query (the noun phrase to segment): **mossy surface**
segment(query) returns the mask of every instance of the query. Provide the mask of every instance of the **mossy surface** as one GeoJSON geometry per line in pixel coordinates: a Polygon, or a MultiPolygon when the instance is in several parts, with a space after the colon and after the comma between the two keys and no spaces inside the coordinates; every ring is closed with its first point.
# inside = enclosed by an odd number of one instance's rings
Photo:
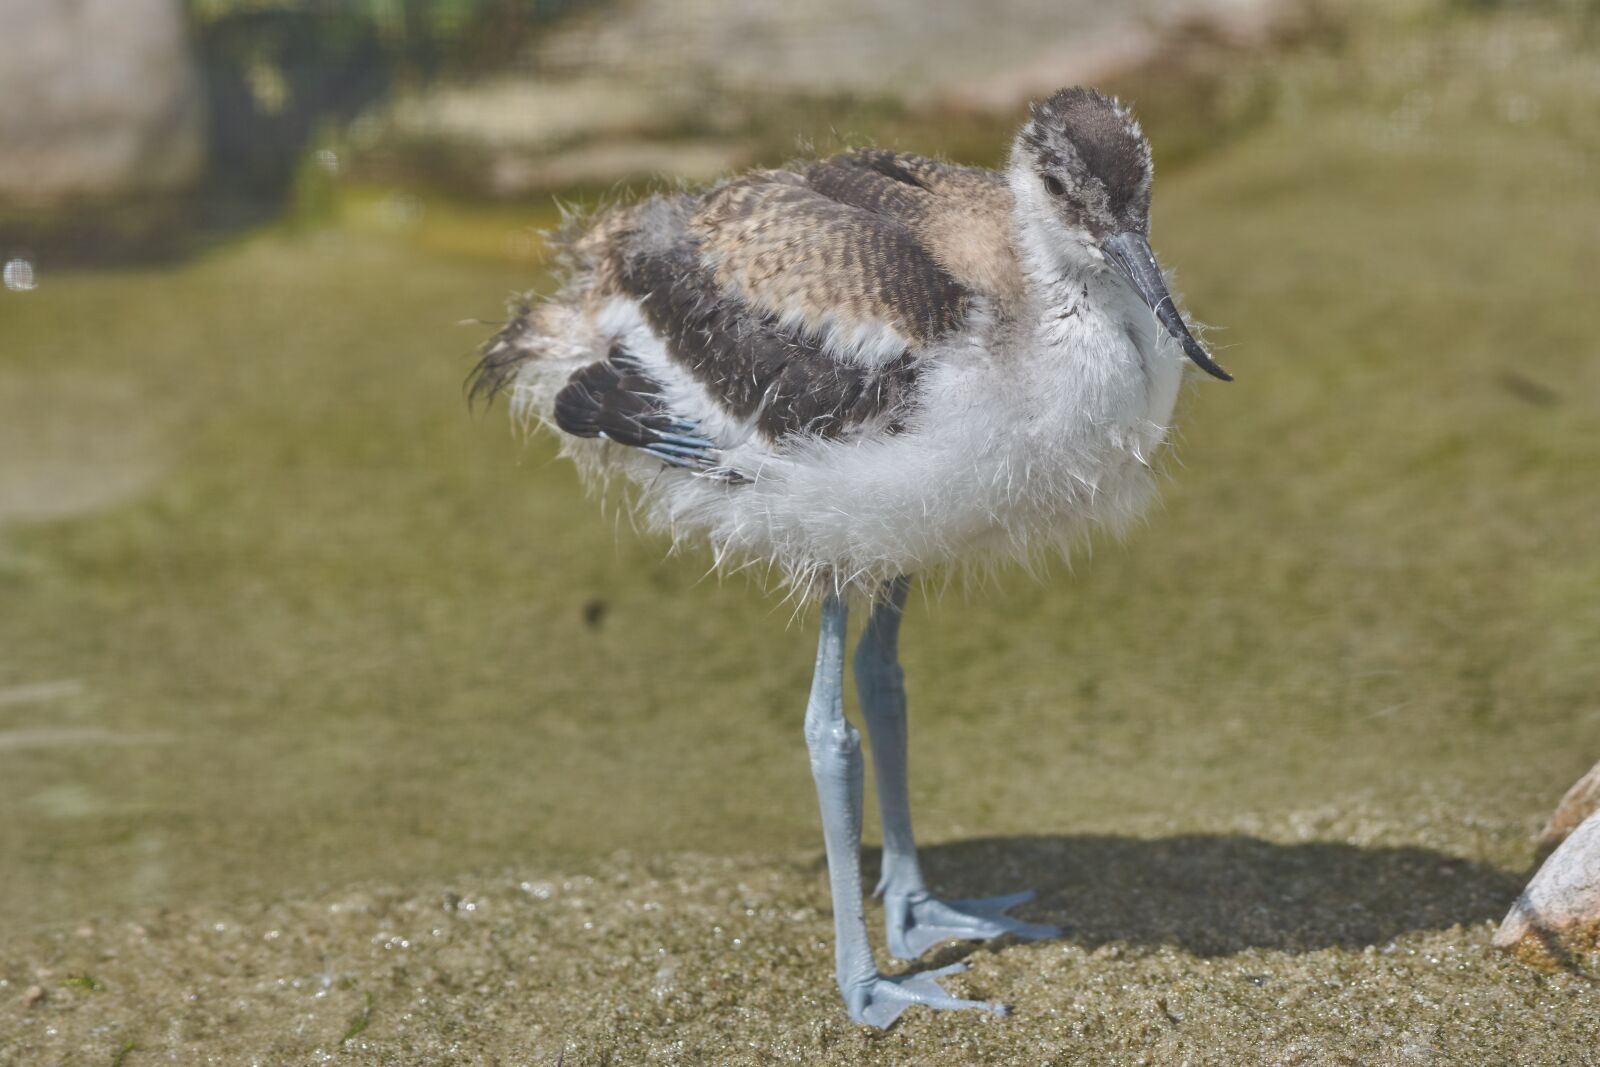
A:
{"type": "Polygon", "coordinates": [[[1016,1005],[1010,1020],[912,1013],[886,1036],[848,1026],[831,989],[828,905],[801,722],[813,628],[742,580],[719,584],[585,499],[547,441],[513,444],[502,415],[467,416],[460,388],[483,326],[531,276],[519,221],[419,225],[409,200],[378,221],[262,235],[176,269],[69,275],[42,270],[36,292],[0,295],[0,487],[36,503],[68,484],[72,507],[26,507],[0,533],[0,900],[0,1062],[314,1062],[753,1063],[1593,1063],[1600,1009],[1594,985],[1501,960],[1487,943],[1533,856],[1532,833],[1600,748],[1600,360],[1592,308],[1600,222],[1600,63],[1582,35],[1551,16],[1510,15],[1368,28],[1272,74],[1271,112],[1242,137],[1158,178],[1154,241],[1238,382],[1189,388],[1162,506],[1131,539],[1034,580],[913,598],[903,642],[912,703],[913,804],[936,884],[956,894],[1040,888],[1033,916],[1070,927],[1064,942],[978,949],[956,989],[1016,1005]]]}

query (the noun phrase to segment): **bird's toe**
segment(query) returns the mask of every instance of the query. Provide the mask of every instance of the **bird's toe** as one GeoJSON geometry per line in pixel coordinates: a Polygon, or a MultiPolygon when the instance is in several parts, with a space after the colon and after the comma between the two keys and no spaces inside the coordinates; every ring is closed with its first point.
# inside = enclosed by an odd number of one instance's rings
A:
{"type": "Polygon", "coordinates": [[[966,969],[966,963],[958,963],[936,970],[896,976],[877,975],[870,983],[846,995],[852,1021],[887,1030],[907,1008],[918,1005],[934,1010],[982,1010],[998,1016],[1008,1015],[1009,1008],[1000,1003],[959,998],[950,994],[939,985],[937,979],[966,969]]]}
{"type": "Polygon", "coordinates": [[[1034,899],[1033,891],[1010,895],[945,902],[924,892],[903,896],[887,895],[885,899],[888,946],[893,957],[907,960],[917,958],[936,945],[949,940],[987,940],[1009,934],[1025,940],[1039,940],[1059,937],[1063,930],[1053,925],[1031,923],[1004,914],[1010,909],[1034,899]]]}

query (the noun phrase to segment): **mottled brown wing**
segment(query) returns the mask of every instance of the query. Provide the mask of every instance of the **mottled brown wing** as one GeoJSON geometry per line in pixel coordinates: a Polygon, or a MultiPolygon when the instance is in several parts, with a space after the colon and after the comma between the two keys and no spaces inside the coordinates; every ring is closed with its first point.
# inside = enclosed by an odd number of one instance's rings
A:
{"type": "Polygon", "coordinates": [[[823,161],[803,174],[764,171],[723,185],[706,194],[690,222],[701,256],[713,271],[718,285],[750,306],[810,333],[831,333],[837,338],[882,341],[887,330],[911,346],[926,346],[958,328],[968,315],[973,294],[923,245],[916,228],[928,191],[843,162],[823,161]]]}
{"type": "Polygon", "coordinates": [[[1012,199],[1005,175],[992,170],[950,163],[923,156],[868,148],[861,149],[814,164],[806,171],[808,184],[831,198],[892,216],[910,229],[931,258],[970,293],[979,294],[1003,310],[1021,299],[1025,287],[1013,240],[1012,199]]]}

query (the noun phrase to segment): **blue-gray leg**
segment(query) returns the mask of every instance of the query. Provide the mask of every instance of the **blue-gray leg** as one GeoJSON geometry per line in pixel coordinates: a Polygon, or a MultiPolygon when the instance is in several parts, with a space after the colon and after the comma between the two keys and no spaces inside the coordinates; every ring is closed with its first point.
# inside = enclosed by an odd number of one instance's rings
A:
{"type": "Polygon", "coordinates": [[[829,596],[823,603],[817,662],[805,719],[805,732],[821,810],[836,929],[836,978],[852,1021],[883,1027],[889,1027],[907,1007],[918,1003],[934,1009],[980,1008],[1003,1014],[1002,1006],[952,997],[937,984],[937,977],[963,969],[963,964],[913,975],[889,977],[879,974],[867,939],[860,872],[860,837],[862,821],[863,767],[858,731],[844,718],[842,704],[847,608],[837,597],[829,596]]]}
{"type": "Polygon", "coordinates": [[[1028,940],[1060,936],[1058,927],[1026,923],[1003,913],[1033,898],[1031,891],[1001,897],[943,902],[928,893],[918,861],[911,824],[907,778],[907,724],[903,672],[898,661],[898,632],[909,585],[907,577],[896,578],[873,609],[854,657],[857,690],[871,740],[884,839],[882,871],[876,892],[884,898],[889,951],[898,959],[914,959],[944,940],[984,940],[1009,933],[1028,940]]]}

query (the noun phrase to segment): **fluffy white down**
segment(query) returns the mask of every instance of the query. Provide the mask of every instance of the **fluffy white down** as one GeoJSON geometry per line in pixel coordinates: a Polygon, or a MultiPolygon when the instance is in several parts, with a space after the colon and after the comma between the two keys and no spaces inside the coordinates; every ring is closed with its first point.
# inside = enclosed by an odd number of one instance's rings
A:
{"type": "Polygon", "coordinates": [[[675,366],[630,300],[612,300],[600,313],[585,315],[574,301],[551,300],[536,315],[539,357],[524,364],[513,387],[514,410],[523,421],[549,425],[555,395],[575,369],[604,356],[619,341],[661,381],[671,410],[698,421],[723,449],[724,463],[754,479],[742,484],[670,468],[634,448],[558,433],[563,449],[593,486],[621,473],[634,487],[631,498],[647,526],[670,534],[675,544],[707,544],[722,571],[754,567],[771,572],[803,599],[828,591],[871,596],[893,576],[950,567],[987,568],[1010,560],[1030,565],[1047,553],[1065,553],[1095,526],[1119,532],[1143,511],[1155,494],[1150,462],[1165,437],[1184,369],[1181,352],[1132,291],[1090,262],[1041,262],[1041,249],[1022,249],[1035,307],[1003,327],[980,310],[963,335],[925,353],[919,405],[899,434],[870,426],[841,439],[788,440],[776,450],[748,424],[724,415],[692,378],[675,366]]]}

